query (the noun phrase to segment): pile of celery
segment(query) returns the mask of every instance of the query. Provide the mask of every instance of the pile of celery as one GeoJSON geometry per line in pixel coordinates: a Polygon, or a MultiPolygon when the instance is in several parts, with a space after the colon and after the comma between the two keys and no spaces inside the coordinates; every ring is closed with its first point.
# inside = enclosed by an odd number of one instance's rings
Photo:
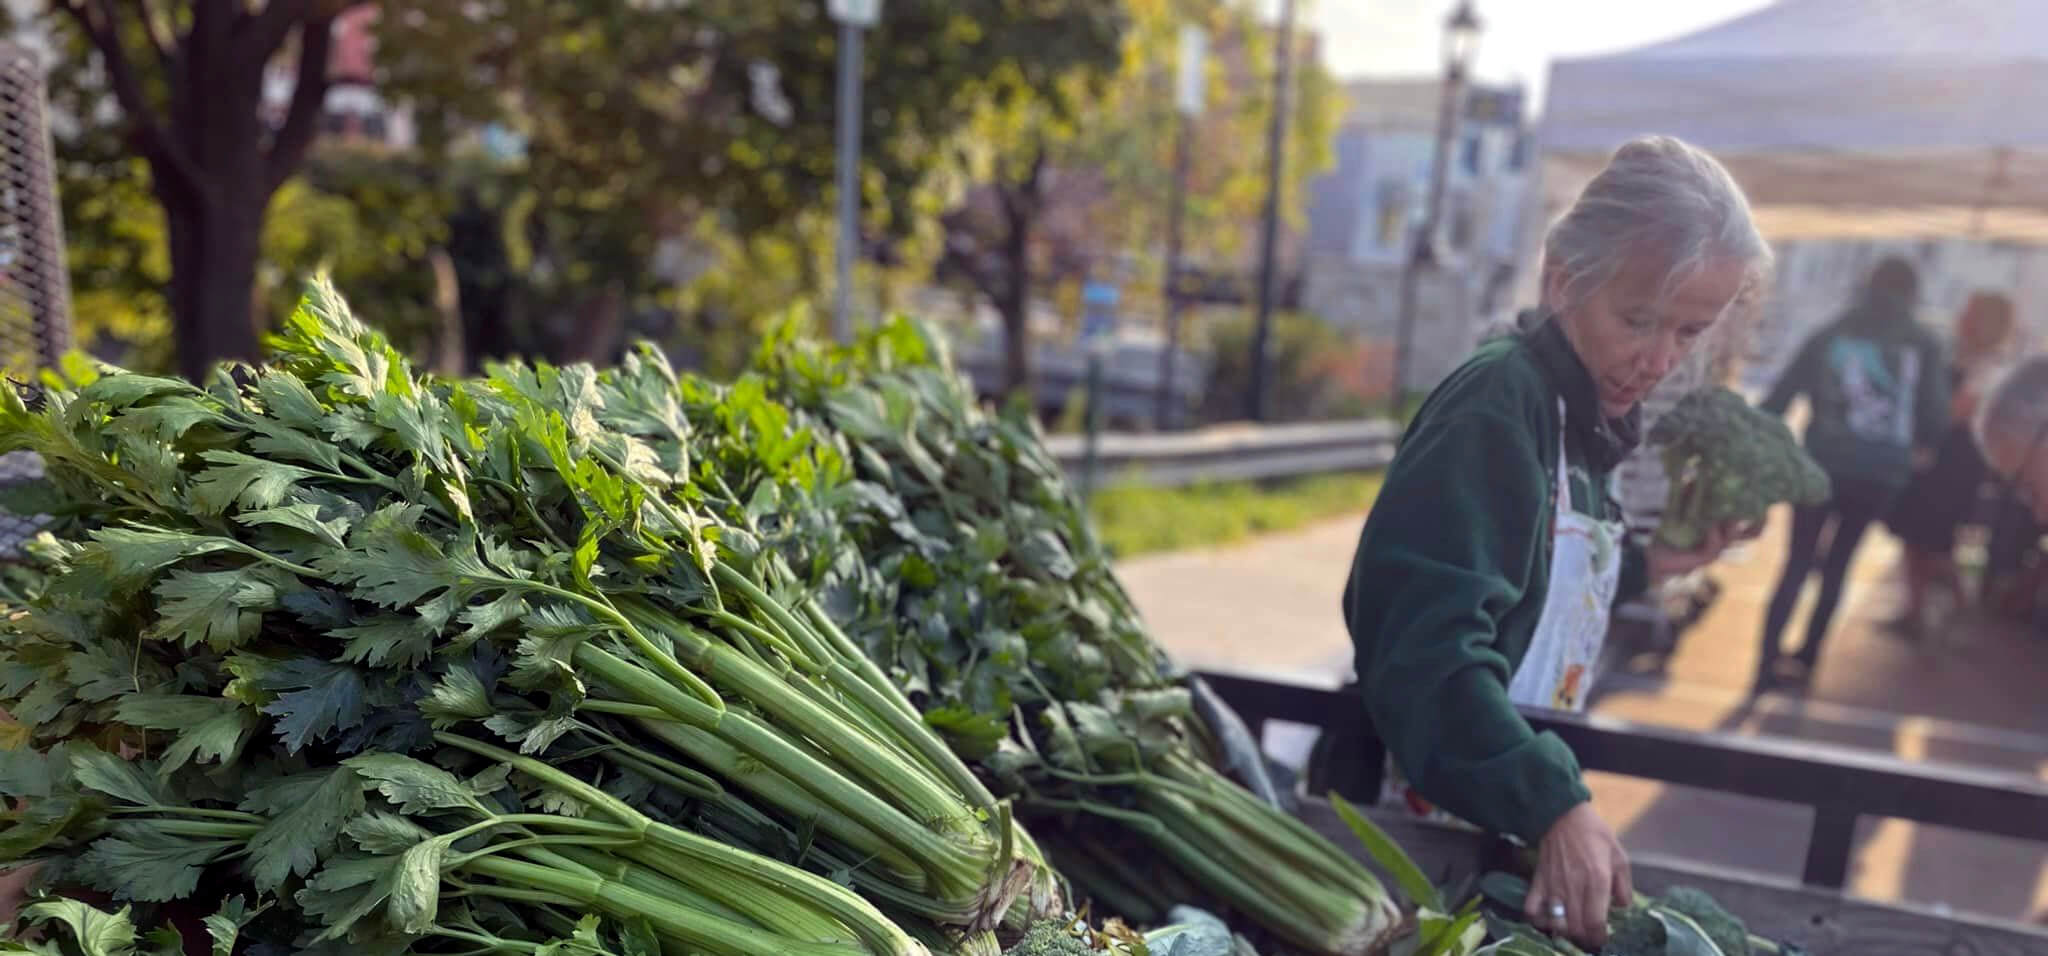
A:
{"type": "MultiPolygon", "coordinates": [[[[964,940],[998,923],[1039,876],[1031,841],[886,678],[798,592],[796,576],[727,513],[773,519],[771,501],[724,497],[740,476],[715,474],[729,428],[697,443],[696,421],[773,414],[769,403],[676,377],[649,352],[610,372],[508,365],[467,383],[425,379],[317,283],[259,368],[224,369],[203,385],[114,371],[3,399],[0,448],[38,453],[48,474],[9,505],[56,519],[38,550],[44,576],[0,623],[1,793],[16,802],[0,835],[0,860],[38,863],[42,890],[130,905],[156,941],[196,913],[252,953],[910,954],[964,940]]],[[[788,426],[753,450],[780,495],[831,486],[847,467],[830,443],[788,426]]],[[[1059,906],[1043,881],[1017,912],[1059,906]]],[[[85,919],[60,896],[33,912],[85,919]]]]}

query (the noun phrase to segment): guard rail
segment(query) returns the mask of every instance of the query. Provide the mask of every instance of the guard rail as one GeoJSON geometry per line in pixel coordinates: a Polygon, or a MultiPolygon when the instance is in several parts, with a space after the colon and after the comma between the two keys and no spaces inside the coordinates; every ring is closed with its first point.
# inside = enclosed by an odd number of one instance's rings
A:
{"type": "MultiPolygon", "coordinates": [[[[1401,428],[1391,420],[1279,425],[1228,425],[1188,432],[1100,434],[1096,450],[1097,486],[1130,483],[1160,486],[1179,486],[1208,482],[1260,480],[1383,468],[1391,461],[1401,428]]],[[[1086,436],[1063,434],[1048,437],[1048,450],[1063,467],[1077,476],[1086,466],[1086,436]]]]}

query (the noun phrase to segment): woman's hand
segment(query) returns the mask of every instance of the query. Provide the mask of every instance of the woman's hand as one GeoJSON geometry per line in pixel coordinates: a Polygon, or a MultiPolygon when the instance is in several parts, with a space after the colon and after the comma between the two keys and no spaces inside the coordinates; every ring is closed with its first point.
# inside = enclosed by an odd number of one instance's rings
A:
{"type": "Polygon", "coordinates": [[[1558,819],[1542,839],[1538,849],[1538,864],[1524,907],[1531,925],[1566,937],[1583,946],[1596,949],[1606,942],[1608,914],[1611,906],[1627,906],[1634,898],[1628,858],[1612,831],[1588,803],[1581,803],[1558,819]],[[1556,918],[1561,906],[1565,918],[1556,918]]]}
{"type": "Polygon", "coordinates": [[[1650,580],[1653,586],[1675,577],[1684,575],[1716,562],[1729,545],[1754,538],[1760,534],[1763,526],[1763,522],[1740,522],[1730,521],[1709,529],[1699,547],[1691,551],[1679,551],[1658,543],[1653,539],[1645,551],[1650,580]]]}

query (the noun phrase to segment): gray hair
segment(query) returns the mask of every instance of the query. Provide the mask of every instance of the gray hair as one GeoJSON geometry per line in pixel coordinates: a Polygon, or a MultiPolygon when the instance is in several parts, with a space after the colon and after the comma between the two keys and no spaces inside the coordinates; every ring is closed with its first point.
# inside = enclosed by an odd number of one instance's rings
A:
{"type": "Polygon", "coordinates": [[[2035,356],[2020,361],[2001,372],[1987,390],[1974,416],[1973,431],[1980,448],[1984,448],[1992,435],[2002,435],[2024,441],[2042,433],[2043,426],[2048,426],[2048,356],[2035,356]]]}
{"type": "Polygon", "coordinates": [[[1666,293],[1714,261],[1742,262],[1747,273],[1739,300],[1752,303],[1769,279],[1774,254],[1755,226],[1747,198],[1728,171],[1709,154],[1678,139],[1662,135],[1638,138],[1618,148],[1603,170],[1586,185],[1571,208],[1551,227],[1543,246],[1546,297],[1551,274],[1562,276],[1564,302],[1544,302],[1553,309],[1569,308],[1614,278],[1628,262],[1651,254],[1664,270],[1662,288],[1666,293]]]}

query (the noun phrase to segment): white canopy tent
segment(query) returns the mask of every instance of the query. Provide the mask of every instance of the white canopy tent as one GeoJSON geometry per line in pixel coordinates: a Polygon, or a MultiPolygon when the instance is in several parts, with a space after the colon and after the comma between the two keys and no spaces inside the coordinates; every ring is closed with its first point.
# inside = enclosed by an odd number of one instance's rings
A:
{"type": "Polygon", "coordinates": [[[1552,67],[1542,137],[1548,179],[1569,195],[1617,144],[1645,132],[1669,132],[1721,156],[1741,180],[1773,238],[1915,236],[2048,241],[2048,3],[2043,0],[1784,0],[1750,15],[1667,42],[1610,55],[1559,62],[1552,67]]]}

